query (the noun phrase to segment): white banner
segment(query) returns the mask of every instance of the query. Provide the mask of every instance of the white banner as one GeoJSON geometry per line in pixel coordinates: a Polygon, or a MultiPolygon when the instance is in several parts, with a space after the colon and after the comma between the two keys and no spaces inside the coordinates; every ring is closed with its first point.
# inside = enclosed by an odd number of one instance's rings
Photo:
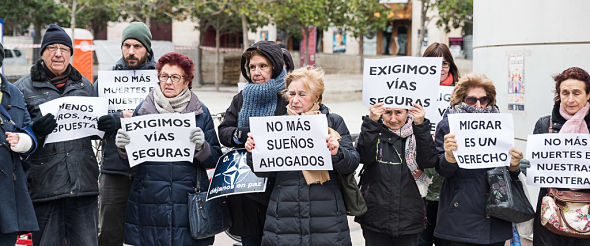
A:
{"type": "Polygon", "coordinates": [[[441,121],[446,110],[450,105],[450,99],[453,91],[455,87],[453,86],[439,86],[439,96],[437,100],[437,107],[430,107],[424,111],[426,111],[426,118],[430,119],[431,125],[431,133],[434,134],[436,129],[437,124],[441,121]]]}
{"type": "Polygon", "coordinates": [[[527,184],[542,187],[569,188],[579,188],[586,189],[590,188],[590,150],[588,147],[590,143],[590,134],[536,134],[528,136],[527,143],[526,157],[530,161],[531,167],[527,169],[527,184]]]}
{"type": "Polygon", "coordinates": [[[147,161],[162,162],[167,162],[184,161],[193,162],[193,158],[195,149],[195,144],[190,141],[190,134],[192,129],[196,128],[195,113],[188,113],[186,114],[152,114],[127,118],[121,118],[122,129],[127,132],[130,138],[130,143],[125,147],[129,161],[130,167],[140,164],[147,161]]]}
{"type": "Polygon", "coordinates": [[[511,158],[509,151],[514,145],[514,128],[512,114],[488,113],[459,113],[457,114],[448,114],[450,133],[455,134],[455,138],[457,142],[457,150],[453,152],[459,167],[467,169],[488,168],[504,166],[509,166],[511,158]]]}
{"type": "Polygon", "coordinates": [[[317,115],[280,116],[266,117],[250,117],[250,129],[256,145],[252,152],[254,167],[254,172],[284,171],[303,170],[332,170],[331,155],[327,147],[326,139],[328,135],[327,117],[323,114],[317,115]]]}
{"type": "Polygon", "coordinates": [[[108,98],[109,113],[111,113],[123,110],[134,110],[138,104],[142,102],[153,88],[158,86],[157,71],[155,70],[118,70],[114,71],[98,71],[98,96],[108,98]]]}
{"type": "Polygon", "coordinates": [[[97,122],[99,117],[107,114],[107,103],[105,98],[72,96],[70,97],[63,97],[52,100],[39,105],[39,109],[43,115],[50,113],[54,115],[57,123],[56,128],[46,138],[45,143],[50,143],[67,141],[86,137],[96,135],[102,138],[105,132],[97,130],[97,122]]]}
{"type": "Polygon", "coordinates": [[[403,108],[412,108],[414,103],[422,106],[427,110],[431,108],[437,109],[437,99],[439,96],[438,86],[439,87],[442,62],[442,57],[395,57],[397,58],[374,59],[364,59],[363,86],[363,104],[370,106],[376,103],[384,102],[386,107],[403,108]]]}

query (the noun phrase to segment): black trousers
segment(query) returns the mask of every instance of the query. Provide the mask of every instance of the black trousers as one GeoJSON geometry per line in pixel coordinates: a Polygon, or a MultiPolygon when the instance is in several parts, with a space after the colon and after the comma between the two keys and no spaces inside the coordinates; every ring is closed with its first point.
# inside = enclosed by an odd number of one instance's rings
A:
{"type": "Polygon", "coordinates": [[[405,235],[397,237],[394,237],[388,234],[363,229],[363,235],[365,239],[365,245],[368,246],[416,246],[418,237],[419,234],[405,235]]]}
{"type": "Polygon", "coordinates": [[[132,184],[132,180],[129,176],[113,174],[107,174],[101,173],[99,179],[99,227],[98,240],[99,246],[119,246],[123,245],[124,239],[124,235],[125,212],[128,198],[130,193],[130,189],[132,184]]]}

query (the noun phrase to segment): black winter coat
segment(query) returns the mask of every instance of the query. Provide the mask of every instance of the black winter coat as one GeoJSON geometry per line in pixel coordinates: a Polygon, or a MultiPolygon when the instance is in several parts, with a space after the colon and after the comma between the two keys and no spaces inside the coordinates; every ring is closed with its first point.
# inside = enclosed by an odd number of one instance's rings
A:
{"type": "MultiPolygon", "coordinates": [[[[329,127],[337,131],[341,136],[340,146],[336,155],[332,156],[333,171],[329,171],[330,180],[322,184],[307,185],[304,177],[301,171],[270,172],[256,173],[261,176],[275,176],[275,182],[266,213],[266,221],[264,225],[264,231],[262,245],[278,245],[282,246],[297,245],[336,245],[340,246],[351,245],[350,235],[345,207],[341,192],[336,180],[337,173],[346,174],[352,173],[359,166],[359,154],[353,146],[350,134],[342,117],[333,113],[329,113],[329,109],[323,105],[320,105],[320,111],[327,116],[329,127]]],[[[252,169],[252,163],[249,157],[249,164],[252,169]]]]}
{"type": "MultiPolygon", "coordinates": [[[[585,239],[568,237],[555,234],[550,231],[543,226],[540,221],[540,215],[542,199],[547,194],[548,190],[547,188],[540,188],[538,196],[538,200],[536,208],[536,213],[533,226],[534,238],[533,245],[546,246],[583,246],[590,245],[590,239],[585,239]]],[[[553,133],[558,133],[566,121],[559,113],[559,108],[560,102],[556,102],[553,108],[551,116],[545,116],[540,118],[536,123],[533,134],[549,133],[550,121],[552,122],[551,127],[553,133]]],[[[590,131],[590,113],[585,118],[586,123],[590,131]]],[[[584,191],[590,193],[589,189],[584,191]]]]}
{"type": "MultiPolygon", "coordinates": [[[[269,178],[265,193],[254,193],[228,196],[229,205],[232,218],[232,226],[230,230],[231,233],[239,236],[262,235],[265,221],[265,215],[273,184],[273,178],[269,178]]],[[[226,111],[223,122],[218,126],[219,138],[221,144],[228,147],[243,148],[245,144],[238,144],[233,141],[233,136],[234,132],[238,127],[238,116],[243,104],[243,96],[241,92],[234,96],[230,105],[226,111]]],[[[280,115],[285,115],[286,111],[287,101],[280,95],[278,95],[275,116],[280,115]]]]}
{"type": "MultiPolygon", "coordinates": [[[[102,153],[102,157],[100,163],[100,173],[124,175],[129,175],[129,165],[128,160],[121,158],[115,143],[116,131],[112,132],[105,132],[102,141],[101,139],[102,153]]],[[[150,56],[147,62],[140,67],[136,68],[136,70],[151,70],[155,69],[155,62],[151,56],[150,56]]],[[[134,70],[127,67],[122,57],[113,68],[113,70],[134,70]]],[[[117,122],[117,126],[120,126],[120,112],[116,112],[116,113],[109,114],[114,117],[117,122]]],[[[99,81],[97,80],[94,84],[94,89],[97,96],[98,96],[98,87],[99,81]]]]}
{"type": "MultiPolygon", "coordinates": [[[[49,201],[67,197],[94,196],[98,195],[98,166],[91,142],[91,137],[86,137],[69,141],[43,144],[45,136],[37,136],[39,140],[39,146],[34,154],[29,157],[27,161],[30,167],[26,171],[29,190],[32,201],[37,202],[49,201]]],[[[61,91],[52,85],[39,59],[32,67],[30,74],[18,80],[15,84],[24,95],[29,115],[34,119],[42,116],[39,108],[40,104],[59,98],[69,96],[84,96],[91,97],[95,96],[92,84],[73,67],[64,89],[61,91]]]]}
{"type": "MultiPolygon", "coordinates": [[[[402,138],[394,133],[381,122],[376,122],[365,116],[361,127],[361,131],[356,148],[359,153],[361,161],[364,165],[361,180],[361,189],[369,210],[362,216],[358,217],[354,220],[359,222],[363,229],[390,235],[396,237],[420,233],[425,227],[425,211],[424,204],[415,181],[405,161],[405,143],[408,138],[402,138]],[[382,153],[382,156],[376,156],[376,153],[382,153]]],[[[421,125],[412,125],[416,141],[416,162],[421,169],[434,167],[438,160],[438,156],[435,150],[434,142],[430,133],[430,121],[426,119],[421,125]]]]}
{"type": "MultiPolygon", "coordinates": [[[[487,169],[465,169],[459,168],[458,164],[447,162],[445,158],[444,143],[444,136],[450,132],[447,115],[446,112],[442,119],[437,126],[435,137],[436,150],[439,152],[439,160],[436,166],[437,172],[445,178],[441,187],[436,228],[434,234],[437,237],[448,240],[474,244],[489,244],[502,242],[512,237],[512,226],[511,222],[489,217],[487,217],[485,209],[486,208],[489,186],[487,180],[487,169]]],[[[518,172],[510,172],[513,178],[517,178],[518,172]]]]}

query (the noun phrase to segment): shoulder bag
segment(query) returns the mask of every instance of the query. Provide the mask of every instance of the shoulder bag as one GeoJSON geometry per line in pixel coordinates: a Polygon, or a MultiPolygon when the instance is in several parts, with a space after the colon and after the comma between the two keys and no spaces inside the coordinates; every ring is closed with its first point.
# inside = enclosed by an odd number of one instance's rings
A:
{"type": "Polygon", "coordinates": [[[523,185],[519,179],[511,179],[509,172],[506,167],[498,167],[487,171],[489,189],[488,200],[486,208],[486,212],[488,216],[516,223],[523,222],[534,218],[535,213],[523,190],[523,185]]]}
{"type": "Polygon", "coordinates": [[[360,216],[367,212],[367,206],[365,201],[360,190],[357,182],[354,176],[356,172],[353,172],[349,174],[343,174],[337,173],[338,184],[342,194],[343,199],[345,204],[347,215],[354,216],[360,216]]]}
{"type": "Polygon", "coordinates": [[[189,224],[191,235],[194,239],[202,239],[214,236],[215,235],[228,229],[231,225],[231,219],[229,211],[228,203],[225,197],[220,197],[206,201],[207,193],[206,191],[202,192],[200,188],[199,174],[197,170],[196,178],[197,182],[195,189],[195,193],[188,193],[189,224]]]}
{"type": "Polygon", "coordinates": [[[590,216],[589,212],[590,202],[590,193],[587,193],[575,190],[560,190],[553,188],[548,188],[548,193],[542,200],[540,216],[541,216],[541,224],[553,233],[564,236],[579,238],[590,238],[590,216]]]}

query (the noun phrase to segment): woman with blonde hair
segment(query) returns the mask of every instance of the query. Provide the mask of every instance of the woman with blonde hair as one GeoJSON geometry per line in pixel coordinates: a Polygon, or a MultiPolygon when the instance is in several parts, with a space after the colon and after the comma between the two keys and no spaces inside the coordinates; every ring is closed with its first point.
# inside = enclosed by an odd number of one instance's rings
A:
{"type": "MultiPolygon", "coordinates": [[[[503,245],[506,240],[512,237],[512,223],[502,220],[487,216],[485,210],[487,202],[488,185],[487,178],[487,169],[463,169],[459,167],[453,155],[453,151],[457,149],[457,142],[454,134],[450,133],[447,114],[460,113],[500,113],[496,103],[496,93],[494,83],[484,75],[474,74],[467,74],[459,80],[452,94],[450,105],[436,129],[435,138],[436,148],[439,154],[439,160],[436,166],[437,172],[445,178],[441,188],[437,223],[434,234],[437,237],[449,241],[449,245],[503,245]]],[[[510,150],[511,158],[509,170],[512,178],[518,178],[519,170],[519,163],[523,156],[519,149],[513,148],[510,150]]]]}
{"type": "MultiPolygon", "coordinates": [[[[350,235],[344,203],[340,189],[336,181],[336,173],[345,174],[352,173],[357,167],[359,163],[359,155],[353,146],[351,137],[344,121],[341,116],[331,112],[322,102],[322,94],[324,90],[323,73],[320,69],[299,68],[295,70],[286,77],[286,88],[284,96],[289,103],[286,108],[289,115],[325,114],[328,121],[329,134],[326,140],[331,155],[334,170],[294,171],[260,173],[256,175],[269,175],[275,177],[275,182],[266,213],[266,219],[262,241],[262,245],[351,245],[350,235]]],[[[253,137],[249,136],[245,146],[250,153],[255,146],[253,137]]]]}

